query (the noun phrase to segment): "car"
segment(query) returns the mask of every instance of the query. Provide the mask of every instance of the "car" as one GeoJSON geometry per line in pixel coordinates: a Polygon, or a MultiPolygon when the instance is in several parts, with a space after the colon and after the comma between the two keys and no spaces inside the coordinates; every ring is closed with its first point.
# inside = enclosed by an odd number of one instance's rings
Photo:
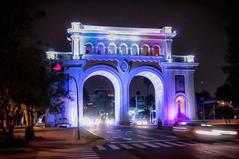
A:
{"type": "Polygon", "coordinates": [[[234,139],[237,137],[237,133],[239,133],[234,129],[233,129],[223,126],[217,126],[210,124],[209,124],[205,121],[179,121],[175,123],[173,127],[173,133],[177,136],[184,137],[193,140],[210,141],[221,140],[234,139]]]}

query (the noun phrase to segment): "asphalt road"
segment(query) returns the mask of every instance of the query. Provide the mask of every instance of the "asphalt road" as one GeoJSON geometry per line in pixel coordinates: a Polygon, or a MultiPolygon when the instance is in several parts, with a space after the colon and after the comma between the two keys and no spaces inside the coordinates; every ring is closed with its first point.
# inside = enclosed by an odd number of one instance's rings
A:
{"type": "MultiPolygon", "coordinates": [[[[99,139],[97,140],[93,138],[89,141],[84,141],[84,137],[79,141],[75,141],[75,129],[69,128],[71,129],[48,128],[36,130],[36,135],[43,137],[35,140],[25,147],[21,147],[14,149],[2,149],[0,152],[0,159],[75,159],[140,159],[173,159],[177,158],[196,159],[234,159],[239,158],[239,141],[237,140],[216,142],[202,142],[189,140],[172,135],[172,130],[169,128],[158,129],[154,128],[122,127],[108,127],[100,126],[88,129],[93,133],[106,139],[105,140],[99,139]]],[[[25,131],[18,130],[19,135],[25,131]]]]}
{"type": "Polygon", "coordinates": [[[177,158],[198,159],[234,159],[239,158],[239,141],[237,140],[214,142],[205,142],[188,140],[183,138],[178,137],[173,135],[170,128],[165,128],[160,130],[155,128],[121,127],[99,127],[97,128],[89,128],[93,133],[106,139],[104,143],[96,145],[91,149],[98,155],[97,158],[112,159],[134,159],[138,158],[143,159],[173,159],[177,158]]]}

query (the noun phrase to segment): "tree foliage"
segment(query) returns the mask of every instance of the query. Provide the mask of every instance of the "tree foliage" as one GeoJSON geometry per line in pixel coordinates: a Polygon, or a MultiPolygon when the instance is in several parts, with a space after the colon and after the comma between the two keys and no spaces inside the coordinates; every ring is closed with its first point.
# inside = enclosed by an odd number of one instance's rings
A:
{"type": "Polygon", "coordinates": [[[238,94],[239,86],[239,49],[238,40],[239,31],[238,29],[239,25],[237,21],[238,10],[236,1],[226,1],[224,5],[224,12],[226,24],[226,29],[228,41],[228,48],[226,56],[226,65],[223,69],[224,73],[228,74],[227,75],[227,78],[225,83],[217,89],[216,96],[219,99],[232,101],[234,106],[235,105],[239,106],[239,98],[238,94]]]}
{"type": "Polygon", "coordinates": [[[25,105],[27,125],[26,132],[30,132],[30,135],[27,133],[27,139],[31,139],[34,134],[33,131],[33,116],[35,111],[40,108],[46,106],[49,101],[49,96],[48,91],[51,84],[51,78],[49,75],[48,63],[44,59],[43,51],[38,48],[31,42],[32,38],[31,29],[42,13],[41,11],[32,16],[27,12],[25,0],[20,0],[18,1],[14,1],[14,6],[10,3],[5,3],[6,12],[1,21],[1,25],[4,31],[1,35],[1,42],[0,40],[1,47],[0,60],[1,58],[0,67],[0,127],[2,135],[7,140],[13,138],[13,130],[16,123],[16,117],[20,112],[22,108],[22,105],[25,105]],[[14,100],[14,105],[9,101],[14,100]]]}

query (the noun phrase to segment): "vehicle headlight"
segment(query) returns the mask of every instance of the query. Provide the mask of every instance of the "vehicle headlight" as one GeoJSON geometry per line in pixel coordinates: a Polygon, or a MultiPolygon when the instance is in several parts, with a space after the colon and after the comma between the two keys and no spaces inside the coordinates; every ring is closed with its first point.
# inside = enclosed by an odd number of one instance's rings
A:
{"type": "Polygon", "coordinates": [[[142,122],[141,121],[137,121],[136,124],[138,125],[142,125],[142,122]]]}
{"type": "Polygon", "coordinates": [[[114,122],[114,120],[112,119],[107,119],[106,122],[107,125],[112,125],[114,122]]]}
{"type": "Polygon", "coordinates": [[[143,125],[147,125],[149,123],[147,121],[143,121],[142,123],[143,125]]]}

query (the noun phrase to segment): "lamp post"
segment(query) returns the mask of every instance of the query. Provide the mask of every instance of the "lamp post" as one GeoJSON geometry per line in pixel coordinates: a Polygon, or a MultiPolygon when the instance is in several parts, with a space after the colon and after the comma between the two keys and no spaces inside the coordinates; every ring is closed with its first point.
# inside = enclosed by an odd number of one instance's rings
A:
{"type": "Polygon", "coordinates": [[[77,79],[76,81],[75,77],[69,75],[69,77],[71,80],[72,78],[75,83],[76,90],[77,96],[77,140],[80,140],[80,130],[79,115],[79,101],[78,96],[79,98],[78,92],[78,88],[77,79]]]}

